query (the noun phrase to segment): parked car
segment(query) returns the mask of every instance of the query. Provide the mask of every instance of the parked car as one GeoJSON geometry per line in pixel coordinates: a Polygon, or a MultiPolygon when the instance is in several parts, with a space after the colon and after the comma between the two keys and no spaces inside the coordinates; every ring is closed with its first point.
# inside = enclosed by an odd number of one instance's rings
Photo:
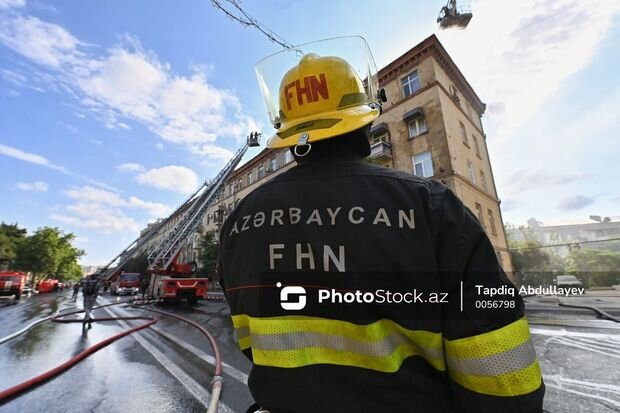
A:
{"type": "Polygon", "coordinates": [[[554,284],[558,287],[582,287],[584,286],[583,282],[573,275],[567,275],[558,275],[554,280],[554,284]]]}

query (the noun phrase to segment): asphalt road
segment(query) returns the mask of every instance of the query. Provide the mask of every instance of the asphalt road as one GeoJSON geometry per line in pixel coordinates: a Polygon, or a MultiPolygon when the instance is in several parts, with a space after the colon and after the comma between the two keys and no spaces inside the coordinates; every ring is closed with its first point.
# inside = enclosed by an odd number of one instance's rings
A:
{"type": "MultiPolygon", "coordinates": [[[[204,412],[210,397],[210,383],[214,372],[212,351],[206,340],[191,327],[172,319],[158,316],[159,320],[155,326],[120,340],[89,357],[60,376],[1,406],[0,412],[204,412]]],[[[551,413],[572,412],[620,412],[620,323],[598,319],[594,311],[560,307],[555,297],[528,297],[526,307],[533,337],[547,388],[544,408],[551,413]]],[[[27,333],[0,346],[0,390],[8,388],[54,367],[95,343],[140,323],[136,321],[118,322],[95,323],[92,329],[82,333],[81,324],[42,323],[27,333]]],[[[227,307],[224,302],[205,301],[194,307],[181,304],[158,307],[198,322],[214,335],[220,346],[224,363],[224,386],[220,411],[244,412],[252,400],[246,384],[250,365],[235,344],[227,307]]],[[[3,337],[55,312],[75,309],[77,305],[69,300],[70,292],[30,296],[14,304],[7,300],[0,301],[0,336],[3,337]]],[[[620,291],[590,292],[585,296],[562,298],[568,304],[598,306],[613,315],[620,316],[620,291]]],[[[120,306],[95,311],[95,317],[145,315],[146,311],[120,306]]],[[[117,297],[105,296],[99,298],[98,304],[113,302],[117,297]]]]}

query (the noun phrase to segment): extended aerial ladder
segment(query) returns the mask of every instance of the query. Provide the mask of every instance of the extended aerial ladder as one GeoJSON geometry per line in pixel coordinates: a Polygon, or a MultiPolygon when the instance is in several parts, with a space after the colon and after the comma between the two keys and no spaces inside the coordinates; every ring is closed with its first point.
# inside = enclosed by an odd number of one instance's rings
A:
{"type": "Polygon", "coordinates": [[[259,146],[260,133],[252,132],[248,137],[246,143],[236,152],[232,158],[214,179],[207,181],[191,195],[170,215],[165,219],[154,224],[142,235],[135,240],[105,266],[100,270],[101,278],[107,280],[117,275],[125,264],[137,254],[146,250],[151,241],[158,239],[156,246],[148,252],[148,272],[150,276],[149,291],[149,296],[162,299],[178,299],[185,298],[192,302],[205,297],[207,290],[207,279],[191,277],[197,269],[196,263],[181,263],[177,262],[179,255],[190,237],[199,227],[207,211],[214,201],[219,191],[232,174],[249,147],[259,146]],[[169,229],[174,220],[178,220],[174,228],[169,229]]]}
{"type": "Polygon", "coordinates": [[[196,262],[184,263],[178,262],[179,255],[192,236],[198,229],[209,208],[216,198],[218,193],[232,174],[249,147],[254,147],[259,145],[260,132],[252,132],[248,137],[246,143],[236,152],[232,158],[213,180],[209,181],[207,187],[197,196],[189,200],[189,205],[176,225],[163,236],[153,250],[147,256],[149,266],[148,271],[150,275],[149,294],[152,298],[170,300],[187,299],[194,303],[197,299],[206,297],[208,281],[206,278],[196,278],[192,276],[197,270],[196,262]]]}
{"type": "Polygon", "coordinates": [[[121,270],[124,265],[139,252],[143,250],[154,237],[160,233],[163,228],[176,216],[189,206],[196,196],[208,187],[209,182],[205,180],[205,183],[200,187],[182,204],[170,215],[166,218],[151,225],[147,232],[141,235],[103,267],[98,270],[101,280],[108,280],[121,270]]]}

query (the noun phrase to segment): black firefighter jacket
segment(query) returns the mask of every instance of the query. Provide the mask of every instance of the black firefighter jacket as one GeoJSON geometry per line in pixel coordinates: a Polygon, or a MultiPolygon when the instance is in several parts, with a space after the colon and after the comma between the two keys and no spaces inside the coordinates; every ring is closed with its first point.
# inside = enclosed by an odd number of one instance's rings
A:
{"type": "Polygon", "coordinates": [[[228,217],[222,229],[218,265],[240,347],[253,364],[248,385],[257,403],[273,413],[288,412],[541,412],[544,387],[520,297],[501,268],[494,249],[477,219],[448,188],[437,182],[357,160],[303,163],[285,172],[248,194],[228,217]]]}

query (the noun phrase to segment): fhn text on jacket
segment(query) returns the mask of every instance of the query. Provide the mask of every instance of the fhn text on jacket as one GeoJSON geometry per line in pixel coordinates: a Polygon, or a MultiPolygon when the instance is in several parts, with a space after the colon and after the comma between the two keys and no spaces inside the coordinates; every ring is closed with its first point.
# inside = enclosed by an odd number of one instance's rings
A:
{"type": "Polygon", "coordinates": [[[360,38],[341,38],[304,45],[272,55],[256,65],[259,81],[276,134],[268,141],[271,148],[290,148],[299,164],[248,194],[224,222],[220,237],[219,267],[240,348],[253,363],[248,385],[257,403],[250,412],[260,408],[273,412],[541,412],[544,387],[520,296],[502,295],[502,307],[476,305],[488,300],[475,286],[490,288],[513,287],[497,260],[494,249],[476,218],[448,188],[437,182],[362,161],[370,152],[368,137],[372,122],[379,116],[382,93],[378,90],[375,66],[365,41],[360,38]]]}

